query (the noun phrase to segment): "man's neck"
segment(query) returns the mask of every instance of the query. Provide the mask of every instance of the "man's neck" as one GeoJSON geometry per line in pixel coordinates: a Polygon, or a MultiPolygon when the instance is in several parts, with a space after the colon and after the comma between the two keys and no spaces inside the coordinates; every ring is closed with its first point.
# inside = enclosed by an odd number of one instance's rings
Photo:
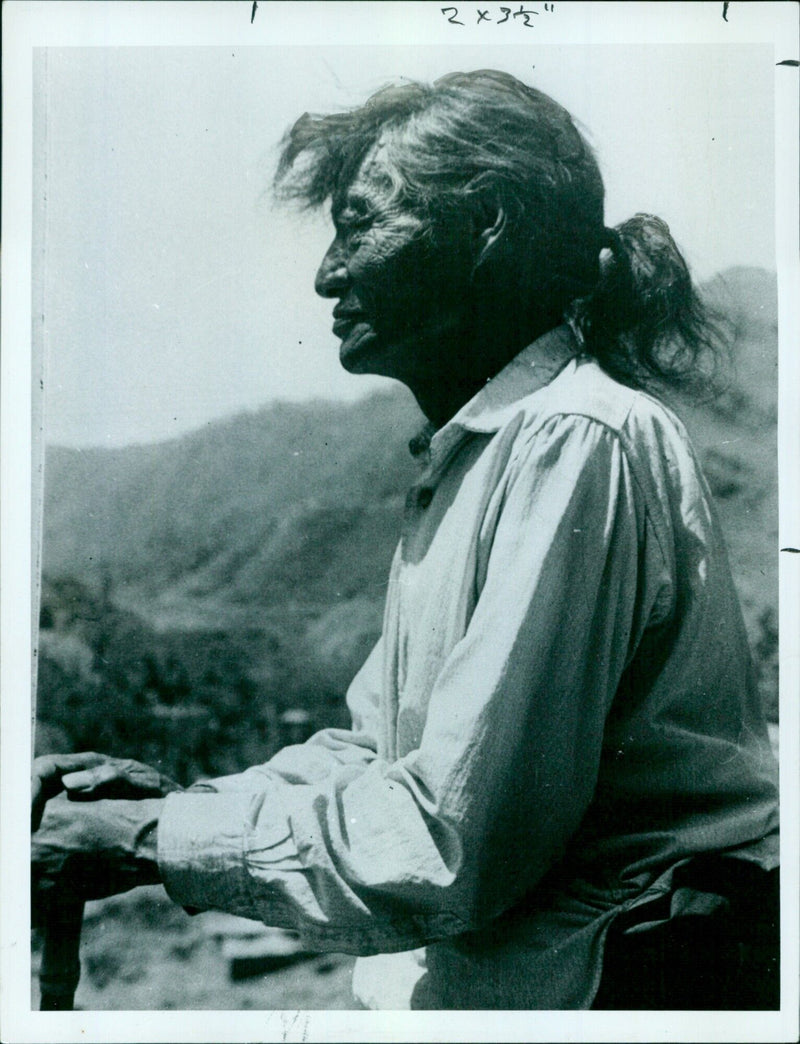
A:
{"type": "Polygon", "coordinates": [[[433,382],[425,386],[415,387],[411,389],[422,412],[437,430],[443,426],[476,394],[489,378],[482,380],[466,379],[459,376],[455,378],[451,377],[445,382],[433,382]]]}
{"type": "Polygon", "coordinates": [[[501,339],[496,336],[464,339],[455,350],[442,352],[442,357],[451,361],[449,366],[443,369],[440,375],[426,380],[416,380],[408,385],[424,415],[439,429],[446,423],[521,351],[552,327],[552,322],[544,329],[501,339]]]}

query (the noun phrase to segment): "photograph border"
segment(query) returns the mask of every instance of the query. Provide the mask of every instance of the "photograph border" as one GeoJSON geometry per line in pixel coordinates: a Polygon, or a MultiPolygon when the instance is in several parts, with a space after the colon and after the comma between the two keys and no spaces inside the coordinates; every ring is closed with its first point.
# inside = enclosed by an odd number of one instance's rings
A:
{"type": "MultiPolygon", "coordinates": [[[[0,732],[0,793],[2,800],[2,888],[0,892],[0,1036],[7,1042],[137,1041],[370,1040],[646,1041],[653,1038],[653,1012],[208,1012],[29,1012],[28,768],[33,739],[28,696],[35,682],[34,634],[37,621],[38,539],[29,539],[41,524],[43,448],[41,362],[32,351],[32,83],[33,50],[37,47],[191,45],[271,46],[436,43],[456,48],[484,43],[479,25],[467,25],[455,35],[438,2],[291,2],[287,0],[129,3],[112,0],[8,0],[3,8],[3,158],[2,355],[0,359],[0,506],[2,512],[0,606],[2,721],[0,732]]],[[[781,1012],[658,1012],[658,1038],[673,1041],[796,1040],[798,1029],[798,933],[800,785],[800,466],[795,448],[800,444],[800,333],[798,213],[798,6],[792,3],[558,3],[536,41],[540,44],[663,43],[772,43],[775,57],[776,259],[779,294],[779,367],[780,613],[782,1000],[781,1012]]],[[[475,3],[456,5],[473,11],[475,3]]]]}

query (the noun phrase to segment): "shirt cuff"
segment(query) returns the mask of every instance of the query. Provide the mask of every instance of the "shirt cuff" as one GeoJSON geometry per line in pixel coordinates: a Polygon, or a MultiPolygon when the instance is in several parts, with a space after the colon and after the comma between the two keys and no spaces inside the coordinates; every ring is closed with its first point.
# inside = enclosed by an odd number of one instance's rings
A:
{"type": "Polygon", "coordinates": [[[162,880],[170,898],[180,905],[197,909],[220,909],[254,917],[244,855],[244,841],[249,810],[253,799],[251,794],[239,792],[220,793],[183,791],[167,795],[158,825],[158,865],[162,880]]]}

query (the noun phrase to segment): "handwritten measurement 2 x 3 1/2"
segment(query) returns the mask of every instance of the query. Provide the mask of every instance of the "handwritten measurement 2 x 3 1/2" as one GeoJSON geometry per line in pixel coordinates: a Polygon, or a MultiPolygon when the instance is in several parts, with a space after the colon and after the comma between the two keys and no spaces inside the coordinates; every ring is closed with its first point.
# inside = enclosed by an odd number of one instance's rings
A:
{"type": "Polygon", "coordinates": [[[535,28],[534,18],[545,12],[552,13],[556,7],[554,2],[543,3],[542,9],[536,9],[520,4],[518,11],[506,6],[480,8],[477,5],[472,9],[464,6],[449,6],[440,8],[442,14],[450,24],[463,26],[469,23],[482,24],[482,23],[500,25],[507,23],[514,24],[529,28],[535,28]]]}

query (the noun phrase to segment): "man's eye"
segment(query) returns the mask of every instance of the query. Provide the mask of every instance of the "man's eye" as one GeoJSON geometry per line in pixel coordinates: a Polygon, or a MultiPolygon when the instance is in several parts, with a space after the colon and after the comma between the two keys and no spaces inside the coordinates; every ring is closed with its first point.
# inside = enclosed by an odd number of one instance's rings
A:
{"type": "Polygon", "coordinates": [[[356,235],[363,232],[368,229],[372,222],[371,216],[367,215],[342,215],[337,222],[337,227],[341,234],[349,236],[356,235]]]}

